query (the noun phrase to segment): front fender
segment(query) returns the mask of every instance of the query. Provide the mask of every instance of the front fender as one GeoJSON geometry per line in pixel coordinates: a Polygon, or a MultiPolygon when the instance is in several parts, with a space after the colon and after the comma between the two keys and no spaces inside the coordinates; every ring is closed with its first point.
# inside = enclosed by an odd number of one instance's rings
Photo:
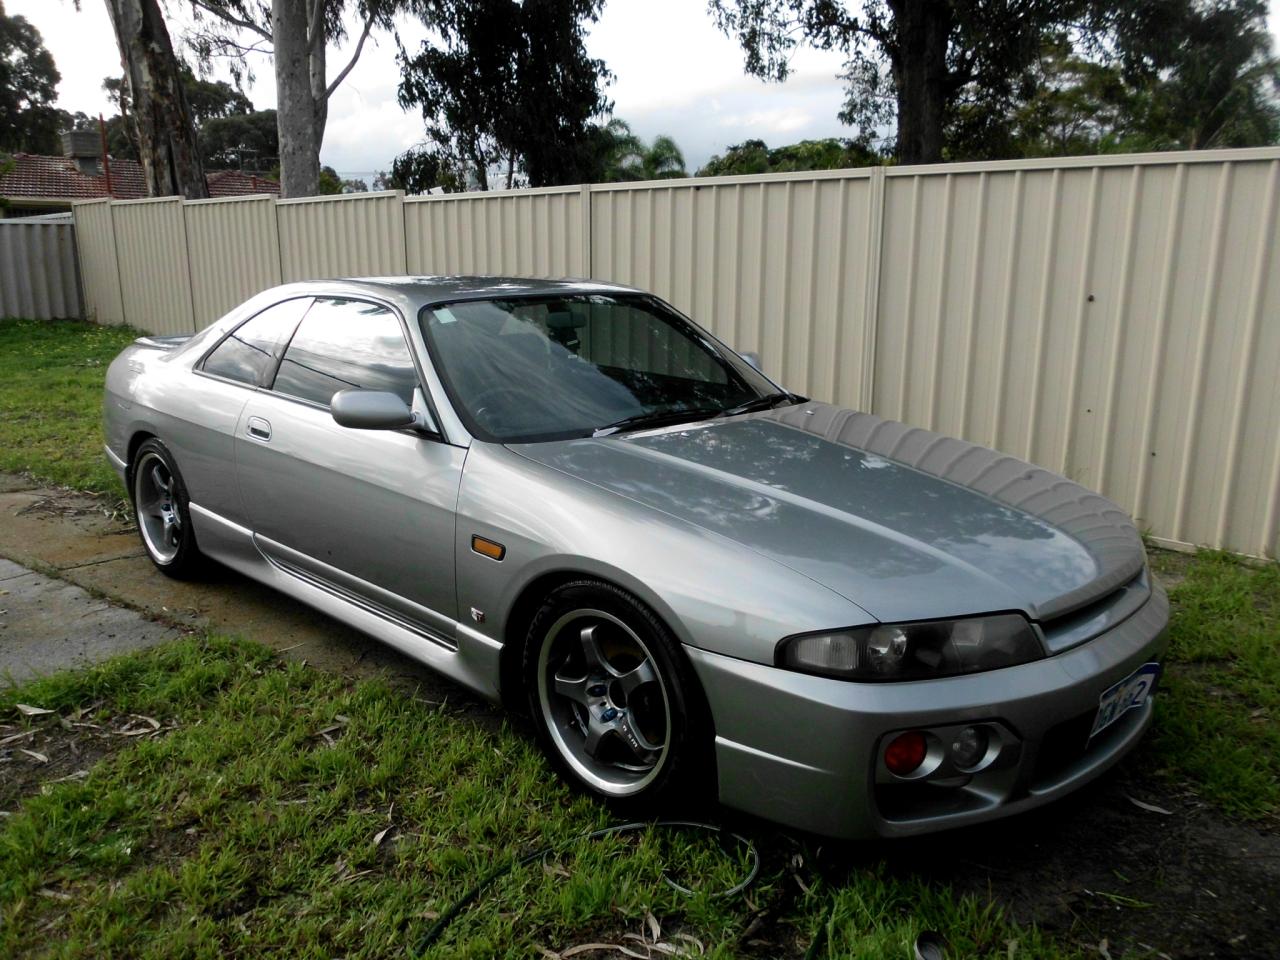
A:
{"type": "Polygon", "coordinates": [[[528,586],[547,574],[578,574],[602,578],[628,590],[651,607],[684,643],[736,658],[772,664],[777,641],[791,633],[875,622],[867,613],[827,588],[724,537],[529,460],[501,446],[475,442],[467,458],[457,512],[456,543],[458,603],[464,617],[472,609],[484,612],[484,622],[469,625],[501,643],[517,601],[528,586]],[[505,557],[497,562],[471,549],[473,534],[505,545],[505,557]]]}

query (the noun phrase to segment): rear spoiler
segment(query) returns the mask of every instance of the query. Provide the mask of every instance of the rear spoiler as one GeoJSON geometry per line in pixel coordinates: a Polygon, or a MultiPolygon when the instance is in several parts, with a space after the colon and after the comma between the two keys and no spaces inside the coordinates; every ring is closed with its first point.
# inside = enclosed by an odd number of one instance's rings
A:
{"type": "Polygon", "coordinates": [[[191,338],[192,334],[160,336],[146,336],[136,339],[135,344],[141,346],[168,351],[180,346],[191,338]]]}

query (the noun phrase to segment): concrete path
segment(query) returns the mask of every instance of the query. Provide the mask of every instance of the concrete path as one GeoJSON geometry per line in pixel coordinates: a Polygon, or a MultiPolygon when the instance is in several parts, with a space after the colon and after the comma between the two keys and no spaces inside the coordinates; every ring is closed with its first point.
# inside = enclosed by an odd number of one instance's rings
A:
{"type": "Polygon", "coordinates": [[[104,601],[69,583],[36,573],[11,561],[0,559],[0,686],[10,681],[18,683],[71,666],[78,666],[142,648],[177,636],[179,631],[149,619],[135,611],[104,601]]]}
{"type": "MultiPolygon", "coordinates": [[[[144,553],[137,533],[124,511],[113,513],[107,499],[42,487],[12,474],[0,474],[0,557],[78,587],[77,596],[95,595],[129,608],[172,631],[201,630],[247,637],[327,670],[353,676],[379,675],[419,689],[422,697],[496,715],[460,687],[372,639],[278,593],[218,566],[201,582],[177,582],[157,572],[144,553]]],[[[104,630],[85,628],[82,639],[56,642],[48,638],[61,632],[68,633],[69,615],[49,605],[43,626],[37,611],[19,627],[14,620],[0,635],[0,677],[7,666],[17,676],[25,657],[40,669],[75,663],[74,648],[87,656],[108,648],[104,630]],[[46,651],[45,659],[35,659],[32,649],[46,651]]],[[[0,609],[11,606],[8,596],[0,596],[0,609]]]]}

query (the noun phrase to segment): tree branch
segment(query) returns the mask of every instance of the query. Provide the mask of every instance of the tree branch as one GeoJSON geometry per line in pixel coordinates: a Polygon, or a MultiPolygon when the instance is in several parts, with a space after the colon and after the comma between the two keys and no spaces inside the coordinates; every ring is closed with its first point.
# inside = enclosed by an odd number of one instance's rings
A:
{"type": "Polygon", "coordinates": [[[250,31],[269,41],[273,40],[272,33],[250,20],[236,17],[224,8],[218,7],[204,0],[191,0],[192,4],[217,18],[233,25],[250,31]]]}
{"type": "Polygon", "coordinates": [[[354,67],[361,54],[363,46],[372,29],[375,19],[375,15],[371,13],[366,20],[352,57],[327,88],[324,93],[324,100],[328,99],[354,67]]]}

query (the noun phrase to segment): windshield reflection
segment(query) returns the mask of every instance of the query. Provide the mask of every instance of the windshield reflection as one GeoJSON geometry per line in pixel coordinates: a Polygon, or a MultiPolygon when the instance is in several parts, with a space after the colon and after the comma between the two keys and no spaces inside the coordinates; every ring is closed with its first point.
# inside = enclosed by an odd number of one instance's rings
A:
{"type": "Polygon", "coordinates": [[[653,298],[642,295],[585,294],[499,298],[448,303],[422,310],[421,324],[436,365],[457,410],[470,431],[482,439],[501,442],[529,442],[589,435],[598,428],[659,417],[677,420],[735,407],[775,391],[769,381],[735,356],[729,355],[701,330],[653,298]]]}

